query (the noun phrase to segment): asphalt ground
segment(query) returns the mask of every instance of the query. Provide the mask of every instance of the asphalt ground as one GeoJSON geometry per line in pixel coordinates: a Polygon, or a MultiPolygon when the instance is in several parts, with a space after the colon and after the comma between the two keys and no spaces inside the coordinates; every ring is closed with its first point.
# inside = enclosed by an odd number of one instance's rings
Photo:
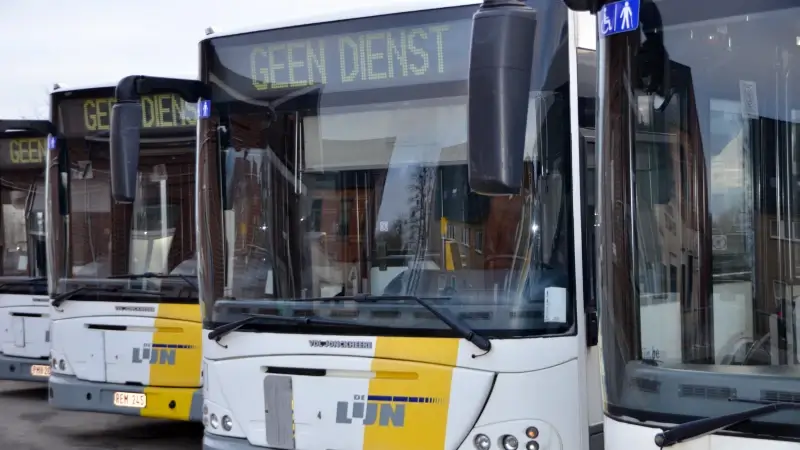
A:
{"type": "Polygon", "coordinates": [[[0,381],[0,449],[19,450],[94,450],[98,449],[119,450],[177,450],[188,449],[197,450],[201,448],[203,428],[201,424],[166,421],[134,417],[55,410],[48,405],[46,384],[21,383],[0,381]]]}

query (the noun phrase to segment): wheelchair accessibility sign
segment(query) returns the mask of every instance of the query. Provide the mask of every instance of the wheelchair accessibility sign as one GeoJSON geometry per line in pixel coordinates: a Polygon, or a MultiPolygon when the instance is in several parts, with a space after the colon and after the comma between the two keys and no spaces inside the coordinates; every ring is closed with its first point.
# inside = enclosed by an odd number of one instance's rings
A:
{"type": "Polygon", "coordinates": [[[632,31],[638,29],[639,23],[639,18],[640,4],[639,0],[623,0],[604,5],[601,9],[598,15],[598,23],[599,33],[601,37],[632,31]]]}

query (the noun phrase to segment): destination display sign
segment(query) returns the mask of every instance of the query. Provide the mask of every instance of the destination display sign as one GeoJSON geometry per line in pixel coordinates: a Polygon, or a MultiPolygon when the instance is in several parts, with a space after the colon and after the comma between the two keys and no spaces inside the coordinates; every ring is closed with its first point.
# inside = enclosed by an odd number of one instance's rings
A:
{"type": "Polygon", "coordinates": [[[0,169],[20,169],[43,168],[47,155],[46,137],[19,137],[21,138],[0,139],[0,169]]]}
{"type": "Polygon", "coordinates": [[[228,84],[238,90],[258,93],[290,88],[300,88],[313,85],[324,85],[324,93],[377,89],[467,80],[473,7],[454,11],[437,11],[450,17],[457,16],[458,20],[442,21],[443,15],[438,13],[438,20],[431,20],[432,13],[425,12],[394,16],[392,21],[381,18],[373,18],[254,33],[246,37],[236,36],[238,45],[227,45],[222,37],[220,44],[214,46],[221,71],[213,71],[228,84]],[[243,86],[231,73],[246,79],[250,86],[243,86]],[[375,27],[392,23],[393,27],[376,29],[375,27]],[[410,23],[400,27],[400,22],[410,23]]]}
{"type": "MultiPolygon", "coordinates": [[[[59,107],[60,114],[59,129],[67,137],[79,137],[110,130],[111,110],[116,101],[112,96],[105,98],[89,98],[67,99],[60,102],[59,107]]],[[[196,126],[197,116],[196,105],[184,101],[175,94],[159,94],[155,95],[143,96],[141,100],[143,125],[144,130],[161,129],[174,130],[191,129],[196,126]]]]}

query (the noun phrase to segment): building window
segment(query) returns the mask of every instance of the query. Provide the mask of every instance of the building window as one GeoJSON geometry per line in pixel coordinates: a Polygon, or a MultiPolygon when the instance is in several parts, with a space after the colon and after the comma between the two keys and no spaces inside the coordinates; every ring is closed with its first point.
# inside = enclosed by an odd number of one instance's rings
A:
{"type": "Polygon", "coordinates": [[[791,231],[789,225],[790,221],[778,220],[770,220],[769,224],[770,230],[770,237],[774,239],[787,240],[792,240],[796,241],[800,240],[800,222],[796,221],[791,222],[791,231]]]}
{"type": "Polygon", "coordinates": [[[470,245],[470,231],[469,227],[465,226],[463,226],[461,232],[462,237],[461,235],[462,244],[467,247],[471,246],[470,245]]]}
{"type": "Polygon", "coordinates": [[[769,227],[770,225],[770,234],[771,238],[777,239],[780,238],[780,232],[778,222],[777,220],[770,220],[769,227]]]}
{"type": "Polygon", "coordinates": [[[455,226],[452,224],[447,224],[446,231],[446,238],[451,240],[455,240],[455,226]]]}
{"type": "Polygon", "coordinates": [[[476,252],[481,253],[483,250],[483,231],[477,231],[475,234],[475,238],[474,247],[476,252]]]}

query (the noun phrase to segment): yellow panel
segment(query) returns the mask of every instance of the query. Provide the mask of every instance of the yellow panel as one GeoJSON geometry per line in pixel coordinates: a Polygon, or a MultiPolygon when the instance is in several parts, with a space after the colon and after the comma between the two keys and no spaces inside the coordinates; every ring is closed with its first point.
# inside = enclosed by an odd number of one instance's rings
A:
{"type": "Polygon", "coordinates": [[[394,359],[421,362],[451,366],[456,366],[460,338],[422,338],[400,337],[379,337],[376,341],[375,359],[394,359]]]}
{"type": "Polygon", "coordinates": [[[199,304],[191,305],[164,304],[159,306],[158,313],[154,326],[158,329],[153,335],[152,345],[154,349],[162,349],[174,355],[174,360],[160,356],[158,362],[150,365],[150,385],[164,387],[199,387],[201,378],[202,350],[202,327],[199,318],[199,304]],[[174,319],[164,317],[192,317],[191,321],[174,319]]]}
{"type": "Polygon", "coordinates": [[[445,242],[445,271],[454,271],[455,269],[453,250],[453,242],[445,242]]]}
{"type": "Polygon", "coordinates": [[[372,363],[372,370],[379,373],[406,375],[377,377],[370,381],[368,402],[379,404],[372,406],[377,416],[375,423],[364,425],[364,449],[399,450],[440,450],[444,448],[449,408],[452,373],[457,359],[459,340],[454,339],[378,337],[375,358],[372,363]],[[394,411],[393,417],[403,420],[400,424],[387,420],[390,411],[394,411]],[[383,421],[381,411],[388,407],[383,421]],[[412,361],[427,361],[431,363],[410,362],[412,361]]]}
{"type": "Polygon", "coordinates": [[[190,414],[194,393],[198,390],[195,388],[169,388],[147,387],[143,390],[147,397],[147,406],[141,410],[140,414],[144,417],[167,419],[186,421],[190,420],[190,414]]]}
{"type": "Polygon", "coordinates": [[[152,345],[154,349],[163,349],[167,351],[174,351],[174,365],[169,358],[159,359],[158,363],[150,365],[149,387],[145,388],[148,398],[148,406],[142,410],[141,416],[188,420],[193,392],[201,386],[202,354],[202,328],[199,304],[160,304],[158,308],[158,314],[154,324],[157,330],[153,335],[152,345]],[[170,408],[171,401],[175,401],[174,408],[170,408]]]}

